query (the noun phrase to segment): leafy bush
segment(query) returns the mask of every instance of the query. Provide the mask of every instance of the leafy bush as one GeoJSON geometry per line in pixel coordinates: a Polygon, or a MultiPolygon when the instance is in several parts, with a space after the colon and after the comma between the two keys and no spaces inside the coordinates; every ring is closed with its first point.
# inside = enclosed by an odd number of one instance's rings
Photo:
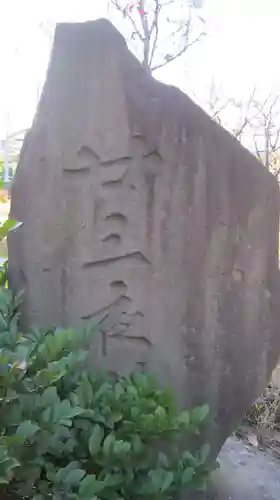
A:
{"type": "MultiPolygon", "coordinates": [[[[3,220],[0,224],[0,243],[7,238],[9,232],[21,226],[21,223],[11,219],[3,220]]],[[[7,280],[8,262],[6,261],[1,265],[0,266],[0,287],[7,287],[8,285],[7,280]]]]}
{"type": "MultiPolygon", "coordinates": [[[[16,229],[22,225],[22,223],[15,220],[9,219],[7,219],[0,222],[0,243],[2,243],[7,237],[9,232],[15,229],[16,229]]],[[[4,264],[0,266],[0,286],[4,286],[5,284],[7,287],[7,262],[4,263],[4,264]]],[[[4,194],[3,197],[0,191],[0,204],[2,203],[6,203],[7,200],[4,194]]],[[[0,190],[4,188],[5,188],[5,183],[2,181],[0,181],[0,190]]]]}
{"type": "MultiPolygon", "coordinates": [[[[170,392],[159,389],[151,376],[142,374],[112,379],[108,376],[95,374],[86,367],[89,343],[96,328],[90,324],[80,331],[69,329],[41,330],[34,328],[23,335],[19,329],[19,313],[20,297],[14,297],[6,284],[6,264],[0,272],[0,482],[3,494],[12,494],[14,498],[68,500],[162,500],[174,498],[178,492],[184,488],[204,489],[209,474],[208,459],[210,450],[207,444],[194,453],[180,450],[182,435],[198,434],[208,412],[207,405],[179,413],[170,392]]],[[[19,225],[14,221],[6,221],[0,228],[0,241],[12,229],[19,225]]]]}

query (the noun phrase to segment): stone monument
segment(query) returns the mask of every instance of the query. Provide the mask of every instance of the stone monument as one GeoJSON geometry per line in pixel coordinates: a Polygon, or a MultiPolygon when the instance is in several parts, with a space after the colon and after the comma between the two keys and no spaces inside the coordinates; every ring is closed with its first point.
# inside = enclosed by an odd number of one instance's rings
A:
{"type": "Polygon", "coordinates": [[[25,289],[24,324],[50,325],[76,325],[91,318],[100,323],[101,335],[93,344],[93,356],[114,372],[152,371],[167,385],[174,389],[182,406],[210,403],[211,417],[206,433],[215,454],[264,387],[279,355],[279,314],[278,233],[279,196],[276,179],[229,134],[214,122],[184,94],[176,88],[159,83],[144,71],[141,65],[129,51],[123,38],[107,20],[100,20],[81,24],[62,24],[57,27],[47,78],[33,124],[25,140],[12,188],[11,216],[24,223],[9,239],[10,283],[15,290],[25,289]]]}

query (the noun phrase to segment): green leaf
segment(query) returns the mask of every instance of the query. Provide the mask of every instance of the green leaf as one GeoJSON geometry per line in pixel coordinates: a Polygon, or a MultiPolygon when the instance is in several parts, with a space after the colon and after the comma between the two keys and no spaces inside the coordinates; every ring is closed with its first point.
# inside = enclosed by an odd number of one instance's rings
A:
{"type": "Polygon", "coordinates": [[[159,405],[155,412],[155,416],[161,420],[164,420],[166,417],[166,412],[164,408],[160,406],[159,405]]]}
{"type": "Polygon", "coordinates": [[[13,469],[20,466],[19,462],[16,459],[7,457],[5,459],[1,459],[0,464],[0,484],[6,484],[10,483],[14,476],[14,474],[13,469]]]}
{"type": "Polygon", "coordinates": [[[0,226],[0,239],[6,238],[9,232],[21,226],[23,224],[19,222],[11,219],[6,219],[0,226]]]}
{"type": "Polygon", "coordinates": [[[72,471],[66,476],[66,477],[63,482],[69,486],[78,486],[80,483],[86,472],[82,469],[77,469],[72,471]]]}
{"type": "Polygon", "coordinates": [[[103,444],[103,448],[104,454],[108,456],[110,454],[112,446],[115,440],[115,438],[113,434],[111,432],[105,439],[103,444]]]}
{"type": "Polygon", "coordinates": [[[161,492],[164,492],[168,490],[172,484],[174,479],[174,476],[172,472],[170,471],[164,471],[164,474],[162,478],[162,483],[160,489],[161,492]]]}
{"type": "Polygon", "coordinates": [[[49,488],[50,484],[49,481],[40,479],[38,482],[38,491],[40,491],[42,493],[48,494],[49,492],[49,488]]]}
{"type": "Polygon", "coordinates": [[[112,385],[108,382],[104,382],[106,383],[103,383],[96,393],[95,396],[95,400],[97,400],[105,396],[105,394],[106,394],[112,391],[112,385]]]}
{"type": "Polygon", "coordinates": [[[52,387],[49,387],[43,392],[42,397],[42,404],[45,406],[53,405],[58,403],[60,402],[60,398],[58,396],[56,387],[50,386],[52,387]]]}
{"type": "Polygon", "coordinates": [[[195,471],[194,467],[188,467],[188,468],[184,470],[182,476],[181,480],[183,485],[185,485],[189,484],[192,480],[194,476],[195,471]]]}
{"type": "Polygon", "coordinates": [[[199,452],[199,460],[201,465],[204,465],[209,457],[210,453],[210,445],[207,443],[205,443],[202,447],[199,452]]]}
{"type": "Polygon", "coordinates": [[[68,420],[83,413],[83,408],[76,407],[72,407],[70,402],[68,401],[70,400],[63,400],[63,401],[59,403],[54,406],[54,410],[56,421],[68,420]]]}
{"type": "Polygon", "coordinates": [[[104,486],[107,488],[113,488],[120,487],[124,485],[125,479],[123,475],[119,473],[120,474],[113,474],[107,473],[104,479],[104,486]]]}
{"type": "Polygon", "coordinates": [[[121,384],[119,383],[117,383],[114,388],[116,400],[119,400],[122,395],[124,394],[124,390],[121,384]]]}
{"type": "Polygon", "coordinates": [[[124,455],[130,452],[131,448],[131,444],[129,442],[121,440],[115,440],[113,444],[113,452],[118,455],[124,455]]]}
{"type": "Polygon", "coordinates": [[[195,456],[187,450],[185,450],[182,455],[183,460],[185,464],[191,465],[193,467],[198,467],[198,462],[195,456]]]}
{"type": "Polygon", "coordinates": [[[83,399],[86,405],[90,405],[92,402],[94,397],[93,390],[92,386],[88,378],[84,375],[83,378],[82,382],[79,387],[83,395],[83,399]]]}
{"type": "Polygon", "coordinates": [[[23,422],[22,422],[16,431],[16,435],[20,436],[21,437],[25,440],[30,438],[33,437],[40,428],[37,424],[30,421],[31,420],[27,420],[23,422]]]}
{"type": "Polygon", "coordinates": [[[90,455],[94,455],[100,450],[102,441],[104,437],[104,431],[99,425],[95,425],[88,444],[90,455]]]}
{"type": "Polygon", "coordinates": [[[116,413],[112,413],[106,420],[106,425],[109,427],[113,428],[116,423],[121,421],[123,417],[122,413],[114,412],[116,413]]]}
{"type": "Polygon", "coordinates": [[[139,453],[143,450],[145,445],[144,445],[139,436],[140,435],[133,435],[131,441],[131,445],[133,452],[138,454],[139,453]]]}
{"type": "Polygon", "coordinates": [[[163,474],[164,471],[159,469],[160,470],[153,470],[149,472],[148,477],[151,480],[152,492],[155,494],[159,493],[161,490],[162,485],[164,481],[163,474]]]}
{"type": "Polygon", "coordinates": [[[191,411],[191,418],[192,422],[201,424],[206,418],[209,412],[209,406],[207,405],[202,405],[204,406],[197,407],[192,410],[191,411]]]}
{"type": "Polygon", "coordinates": [[[6,229],[6,230],[10,231],[19,227],[22,226],[23,223],[12,219],[8,219],[2,223],[1,227],[6,229]]]}
{"type": "Polygon", "coordinates": [[[78,493],[81,500],[91,500],[95,495],[96,494],[100,493],[104,488],[104,483],[103,481],[99,481],[97,480],[95,475],[87,475],[81,482],[78,493]]]}
{"type": "Polygon", "coordinates": [[[190,422],[190,415],[189,411],[185,411],[181,412],[181,413],[178,418],[179,423],[181,423],[185,425],[183,426],[188,426],[190,422]]]}
{"type": "Polygon", "coordinates": [[[18,343],[15,353],[15,355],[17,358],[18,363],[19,363],[23,361],[25,362],[28,358],[29,354],[29,346],[28,346],[23,343],[18,343]]]}
{"type": "Polygon", "coordinates": [[[160,452],[158,455],[158,461],[160,466],[164,468],[168,468],[169,466],[169,461],[167,457],[164,453],[160,452]]]}
{"type": "Polygon", "coordinates": [[[3,476],[2,475],[0,471],[0,484],[9,484],[10,480],[7,478],[3,476]]]}
{"type": "Polygon", "coordinates": [[[141,374],[135,374],[133,377],[134,382],[136,386],[140,389],[144,391],[150,390],[151,381],[147,375],[145,374],[141,374]]]}

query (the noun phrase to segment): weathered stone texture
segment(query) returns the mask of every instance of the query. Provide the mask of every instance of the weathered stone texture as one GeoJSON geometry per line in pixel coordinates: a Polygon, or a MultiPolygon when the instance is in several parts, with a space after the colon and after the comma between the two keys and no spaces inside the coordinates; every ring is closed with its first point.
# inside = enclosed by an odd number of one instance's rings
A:
{"type": "Polygon", "coordinates": [[[278,188],[275,179],[232,137],[215,123],[185,95],[175,88],[162,85],[146,74],[139,63],[129,52],[121,35],[105,20],[81,24],[58,25],[47,79],[34,123],[25,141],[12,189],[12,216],[25,223],[9,239],[10,278],[13,287],[26,289],[24,314],[27,323],[75,325],[83,319],[94,318],[101,322],[104,332],[92,351],[113,370],[149,370],[157,373],[163,382],[173,385],[183,406],[209,401],[214,419],[207,431],[216,452],[250,404],[263,388],[279,354],[278,231],[278,188]]]}

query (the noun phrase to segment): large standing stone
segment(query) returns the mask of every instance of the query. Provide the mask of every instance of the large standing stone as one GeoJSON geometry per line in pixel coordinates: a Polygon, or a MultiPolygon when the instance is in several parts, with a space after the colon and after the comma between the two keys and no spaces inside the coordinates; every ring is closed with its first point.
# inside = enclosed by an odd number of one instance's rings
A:
{"type": "Polygon", "coordinates": [[[113,370],[149,370],[157,373],[163,382],[173,385],[183,406],[209,402],[213,419],[207,430],[214,452],[218,450],[251,403],[263,388],[279,354],[278,231],[278,187],[275,179],[232,137],[215,123],[185,95],[175,88],[163,85],[145,73],[138,61],[130,54],[122,37],[108,21],[101,20],[82,24],[63,24],[58,26],[46,83],[33,125],[25,141],[12,189],[12,216],[25,223],[9,240],[10,281],[15,289],[26,288],[24,315],[26,323],[75,325],[84,319],[97,318],[105,332],[93,352],[113,370]]]}

